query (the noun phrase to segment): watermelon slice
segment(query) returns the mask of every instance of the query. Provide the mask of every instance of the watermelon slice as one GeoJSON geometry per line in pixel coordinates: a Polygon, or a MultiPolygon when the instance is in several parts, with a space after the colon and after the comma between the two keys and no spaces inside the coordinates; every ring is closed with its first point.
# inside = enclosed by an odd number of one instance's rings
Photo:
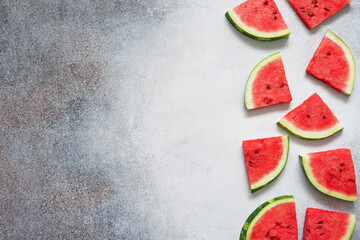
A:
{"type": "Polygon", "coordinates": [[[275,0],[247,0],[241,4],[231,10],[227,11],[225,15],[230,22],[237,30],[246,35],[252,38],[257,40],[268,41],[280,39],[288,36],[290,32],[283,19],[281,14],[274,1],[275,0]]]}
{"type": "Polygon", "coordinates": [[[356,223],[356,215],[319,209],[313,208],[308,208],[306,212],[303,234],[303,240],[346,240],[350,239],[356,223]]]}
{"type": "Polygon", "coordinates": [[[315,188],[324,193],[331,196],[348,201],[357,201],[357,193],[355,173],[354,166],[350,150],[348,149],[337,149],[321,152],[319,152],[300,155],[300,162],[305,173],[310,182],[312,183],[315,188]]]}
{"type": "Polygon", "coordinates": [[[297,136],[301,138],[308,139],[320,139],[325,138],[343,129],[343,127],[339,121],[327,105],[323,101],[318,94],[314,93],[300,105],[291,111],[282,118],[277,124],[284,128],[284,129],[297,136]]]}
{"type": "Polygon", "coordinates": [[[264,59],[259,63],[256,66],[252,71],[247,81],[245,93],[245,105],[248,110],[267,106],[274,105],[279,103],[290,102],[292,99],[289,88],[286,78],[283,63],[281,57],[280,52],[278,52],[272,55],[271,55],[264,59]]]}
{"type": "Polygon", "coordinates": [[[346,95],[350,95],[352,93],[355,77],[355,64],[353,56],[350,50],[344,42],[332,32],[329,29],[321,42],[314,55],[308,65],[306,72],[310,74],[316,78],[328,84],[337,90],[346,94],[346,95]]]}
{"type": "Polygon", "coordinates": [[[289,145],[289,141],[288,136],[281,136],[277,137],[273,137],[260,139],[248,140],[243,141],[243,146],[245,159],[248,175],[251,191],[252,192],[259,190],[274,180],[282,171],[287,161],[288,155],[289,145]]]}
{"type": "Polygon", "coordinates": [[[264,203],[256,209],[252,213],[247,219],[241,231],[240,236],[240,240],[246,240],[275,239],[298,240],[298,234],[296,213],[294,197],[290,195],[286,195],[275,198],[264,203]]]}
{"type": "Polygon", "coordinates": [[[295,11],[307,27],[311,29],[318,25],[325,20],[337,12],[341,9],[346,5],[352,1],[350,0],[288,0],[295,11]]]}

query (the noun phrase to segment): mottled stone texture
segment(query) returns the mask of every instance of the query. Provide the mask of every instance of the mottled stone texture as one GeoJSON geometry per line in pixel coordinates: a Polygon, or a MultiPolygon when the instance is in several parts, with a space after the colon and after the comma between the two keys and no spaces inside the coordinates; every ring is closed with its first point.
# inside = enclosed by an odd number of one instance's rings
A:
{"type": "MultiPolygon", "coordinates": [[[[359,42],[360,25],[353,22],[360,14],[359,1],[355,1],[314,30],[308,31],[286,1],[276,1],[292,33],[289,39],[269,43],[257,42],[242,35],[233,28],[223,14],[239,2],[232,0],[216,1],[154,0],[0,0],[0,239],[111,239],[134,240],[201,240],[238,239],[242,224],[253,209],[265,201],[281,194],[295,194],[299,225],[302,230],[306,206],[360,214],[359,203],[349,203],[328,197],[314,189],[305,178],[298,163],[298,154],[339,147],[351,147],[355,161],[356,174],[360,176],[359,118],[360,86],[357,78],[352,96],[348,98],[305,74],[307,64],[328,27],[342,38],[352,50],[359,70],[360,47],[359,42]],[[326,101],[345,126],[343,132],[325,140],[310,142],[291,137],[289,160],[283,173],[271,185],[255,194],[250,194],[241,145],[241,140],[286,134],[274,123],[315,91],[326,101]],[[246,112],[243,102],[245,83],[250,70],[262,59],[280,49],[293,99],[292,103],[252,112],[246,112]]],[[[352,239],[360,239],[359,223],[352,239]]]]}
{"type": "MultiPolygon", "coordinates": [[[[107,143],[98,140],[95,132],[102,128],[108,128],[106,120],[112,107],[111,103],[115,93],[110,89],[104,90],[114,70],[112,52],[121,51],[125,39],[131,37],[132,28],[128,19],[137,17],[143,20],[156,21],[165,15],[166,6],[159,5],[156,1],[61,1],[1,1],[0,6],[0,122],[1,130],[0,153],[0,239],[151,239],[147,229],[146,217],[136,212],[136,207],[131,205],[136,199],[135,193],[127,192],[141,187],[145,180],[139,179],[123,166],[122,156],[112,153],[112,149],[102,145],[107,143]],[[109,38],[114,31],[119,35],[117,41],[109,38]],[[129,181],[133,175],[133,180],[127,184],[123,181],[129,181]],[[113,176],[124,176],[118,180],[113,176]]],[[[118,129],[119,141],[128,142],[127,126],[120,124],[118,129]]],[[[121,154],[135,154],[124,149],[121,154]]],[[[116,121],[125,121],[121,117],[116,121]]]]}

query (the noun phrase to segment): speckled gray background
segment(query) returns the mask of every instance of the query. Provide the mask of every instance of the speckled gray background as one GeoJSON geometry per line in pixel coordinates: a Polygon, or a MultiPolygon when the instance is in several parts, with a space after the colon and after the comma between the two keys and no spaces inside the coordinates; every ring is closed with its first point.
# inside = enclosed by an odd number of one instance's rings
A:
{"type": "MultiPolygon", "coordinates": [[[[359,183],[360,172],[359,121],[360,83],[356,80],[354,94],[348,98],[305,74],[304,69],[328,27],[342,37],[352,50],[359,70],[360,58],[360,26],[355,21],[360,14],[360,3],[356,1],[312,31],[307,30],[286,1],[276,1],[292,33],[289,39],[269,43],[257,42],[241,35],[224,18],[224,12],[238,4],[236,0],[213,1],[127,0],[88,0],[28,1],[0,0],[0,239],[167,239],[237,239],[243,223],[252,210],[265,201],[281,194],[293,194],[296,199],[300,238],[302,234],[305,209],[309,206],[360,214],[359,204],[337,200],[319,193],[305,179],[298,163],[298,153],[341,147],[351,147],[359,183]],[[319,92],[345,126],[344,131],[328,139],[312,142],[291,137],[291,146],[288,164],[279,179],[255,195],[250,193],[242,153],[241,140],[286,134],[274,124],[283,115],[314,92],[319,92]],[[247,112],[244,107],[243,95],[246,78],[256,63],[268,55],[280,49],[293,97],[293,103],[247,112]]],[[[358,224],[351,239],[360,239],[360,224],[358,224]]]]}

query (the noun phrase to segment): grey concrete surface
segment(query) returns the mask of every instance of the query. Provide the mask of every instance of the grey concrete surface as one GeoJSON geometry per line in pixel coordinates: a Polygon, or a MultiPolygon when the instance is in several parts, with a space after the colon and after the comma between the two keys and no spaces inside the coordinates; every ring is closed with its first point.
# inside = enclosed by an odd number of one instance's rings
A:
{"type": "MultiPolygon", "coordinates": [[[[359,204],[346,202],[323,195],[312,187],[301,172],[297,157],[299,153],[342,147],[351,147],[355,163],[358,185],[360,176],[359,117],[360,86],[357,78],[353,95],[348,98],[304,73],[306,66],[328,27],[340,36],[350,47],[354,55],[358,70],[360,59],[360,28],[356,21],[360,13],[360,1],[355,1],[318,27],[309,32],[286,1],[276,1],[292,33],[289,39],[268,43],[254,41],[238,33],[225,19],[224,12],[240,2],[233,0],[216,1],[160,0],[86,0],[30,1],[0,0],[0,239],[122,239],[126,240],[191,239],[238,239],[241,227],[248,215],[265,200],[284,194],[293,194],[296,199],[300,240],[306,207],[314,207],[360,214],[359,204]],[[247,139],[285,134],[275,123],[288,111],[300,103],[313,92],[318,92],[333,110],[346,127],[343,132],[324,140],[310,142],[290,136],[290,152],[288,164],[279,178],[266,188],[254,194],[250,194],[240,141],[247,139]],[[243,101],[245,82],[250,71],[260,60],[276,51],[281,51],[293,99],[292,103],[246,112],[243,101]]],[[[352,239],[360,239],[360,227],[358,223],[352,239]]]]}

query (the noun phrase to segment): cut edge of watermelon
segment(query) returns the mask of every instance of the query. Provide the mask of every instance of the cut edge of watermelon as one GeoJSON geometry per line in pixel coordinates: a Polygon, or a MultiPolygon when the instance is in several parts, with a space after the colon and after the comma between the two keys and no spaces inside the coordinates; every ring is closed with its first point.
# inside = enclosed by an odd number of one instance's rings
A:
{"type": "Polygon", "coordinates": [[[248,239],[252,232],[252,229],[254,225],[267,211],[276,206],[284,203],[291,202],[295,202],[294,197],[291,195],[283,195],[270,200],[264,203],[254,210],[247,219],[244,224],[240,234],[240,240],[244,240],[248,239]]]}
{"type": "Polygon", "coordinates": [[[344,238],[345,239],[350,239],[351,236],[355,228],[357,216],[354,214],[350,214],[350,218],[349,227],[348,226],[347,232],[344,238]]]}
{"type": "Polygon", "coordinates": [[[349,48],[346,43],[335,34],[332,31],[328,30],[325,36],[338,45],[342,49],[344,53],[346,58],[349,65],[349,77],[347,82],[347,86],[344,92],[347,95],[351,95],[353,89],[355,78],[355,73],[356,71],[354,58],[349,48]]]}
{"type": "Polygon", "coordinates": [[[304,139],[314,140],[318,139],[322,139],[330,136],[343,129],[343,125],[339,122],[337,124],[330,128],[325,130],[319,131],[304,131],[297,127],[289,121],[284,118],[282,118],[276,123],[280,126],[286,130],[294,135],[304,139]]]}
{"type": "Polygon", "coordinates": [[[349,196],[345,194],[334,191],[329,190],[324,187],[319,183],[318,182],[313,175],[312,172],[309,162],[310,158],[308,154],[301,154],[303,155],[299,155],[300,163],[303,169],[306,176],[313,186],[321,192],[330,196],[341,199],[347,201],[357,201],[357,196],[349,196]]]}
{"type": "Polygon", "coordinates": [[[254,67],[249,76],[246,84],[245,93],[245,103],[247,110],[250,110],[255,108],[253,102],[253,98],[252,94],[253,84],[259,71],[270,62],[271,62],[277,59],[277,58],[281,58],[280,52],[277,52],[267,57],[261,61],[254,67]]]}
{"type": "Polygon", "coordinates": [[[252,193],[257,191],[261,189],[269,184],[277,178],[280,174],[284,168],[287,162],[289,149],[289,138],[286,134],[286,136],[282,136],[283,144],[283,154],[276,168],[271,172],[266,175],[261,179],[254,184],[251,185],[251,191],[252,193]]]}
{"type": "Polygon", "coordinates": [[[238,16],[232,8],[231,10],[227,11],[225,15],[232,25],[239,31],[247,36],[252,38],[256,40],[267,41],[277,40],[289,36],[291,32],[288,28],[286,29],[273,32],[269,32],[259,31],[252,27],[246,25],[238,16]]]}

